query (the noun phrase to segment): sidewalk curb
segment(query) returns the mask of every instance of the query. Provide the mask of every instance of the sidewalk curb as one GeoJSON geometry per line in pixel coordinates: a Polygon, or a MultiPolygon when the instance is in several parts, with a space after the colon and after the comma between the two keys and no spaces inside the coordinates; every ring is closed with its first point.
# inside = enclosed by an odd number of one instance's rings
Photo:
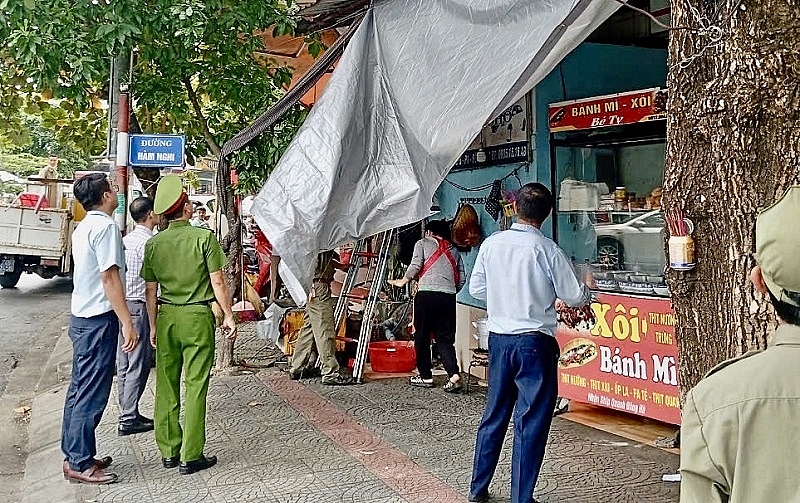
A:
{"type": "Polygon", "coordinates": [[[37,503],[45,501],[52,503],[70,503],[76,501],[76,493],[70,484],[63,480],[61,469],[62,455],[60,445],[62,416],[64,403],[68,382],[62,380],[71,369],[71,342],[65,329],[59,337],[37,384],[38,391],[31,405],[31,413],[28,434],[29,442],[21,493],[23,494],[22,503],[37,503]],[[43,391],[43,387],[50,388],[43,391]]]}
{"type": "Polygon", "coordinates": [[[67,386],[62,385],[55,389],[38,395],[33,401],[29,433],[30,443],[30,451],[26,462],[25,473],[22,485],[23,503],[34,503],[46,501],[56,503],[70,503],[76,500],[76,495],[70,484],[63,480],[61,472],[61,462],[63,458],[60,447],[60,432],[63,407],[67,386]]]}

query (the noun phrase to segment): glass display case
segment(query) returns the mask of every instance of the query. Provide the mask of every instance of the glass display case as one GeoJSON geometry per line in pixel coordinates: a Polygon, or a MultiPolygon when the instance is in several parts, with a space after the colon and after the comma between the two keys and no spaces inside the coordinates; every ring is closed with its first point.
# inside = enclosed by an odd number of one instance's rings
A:
{"type": "Polygon", "coordinates": [[[556,336],[562,352],[559,361],[559,395],[573,400],[623,411],[674,424],[681,422],[678,353],[675,331],[675,319],[664,280],[666,239],[664,216],[661,209],[661,188],[664,172],[666,125],[666,91],[656,88],[549,104],[551,182],[557,201],[553,219],[553,236],[572,261],[581,276],[594,291],[594,298],[587,308],[560,307],[556,336]]]}
{"type": "Polygon", "coordinates": [[[633,131],[627,127],[605,129],[601,134],[565,133],[554,135],[551,144],[552,173],[557,201],[554,222],[556,240],[585,278],[592,289],[640,295],[669,296],[664,279],[665,259],[665,222],[661,207],[661,186],[664,173],[665,139],[657,126],[633,131]]]}

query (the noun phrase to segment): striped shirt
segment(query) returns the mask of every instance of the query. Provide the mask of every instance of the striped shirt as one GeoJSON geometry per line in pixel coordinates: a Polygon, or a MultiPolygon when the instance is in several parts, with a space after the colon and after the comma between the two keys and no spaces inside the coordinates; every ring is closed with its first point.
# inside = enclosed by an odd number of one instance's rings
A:
{"type": "Polygon", "coordinates": [[[151,230],[144,226],[137,224],[133,231],[123,238],[127,268],[126,273],[126,300],[131,301],[145,301],[145,283],[140,274],[143,263],[145,244],[153,234],[151,230]]]}

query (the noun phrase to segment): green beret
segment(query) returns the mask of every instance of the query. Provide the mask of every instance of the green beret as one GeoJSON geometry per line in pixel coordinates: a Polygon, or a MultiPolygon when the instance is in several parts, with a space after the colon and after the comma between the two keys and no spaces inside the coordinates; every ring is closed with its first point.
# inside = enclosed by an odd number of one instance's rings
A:
{"type": "Polygon", "coordinates": [[[160,180],[157,188],[154,201],[153,213],[160,214],[167,213],[175,209],[174,207],[181,199],[184,191],[181,177],[174,175],[167,175],[160,180]]]}

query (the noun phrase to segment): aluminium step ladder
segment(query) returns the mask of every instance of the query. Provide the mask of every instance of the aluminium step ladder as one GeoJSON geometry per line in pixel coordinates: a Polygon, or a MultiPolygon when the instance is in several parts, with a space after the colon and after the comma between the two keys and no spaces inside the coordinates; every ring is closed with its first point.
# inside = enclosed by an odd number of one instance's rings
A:
{"type": "Polygon", "coordinates": [[[367,360],[368,350],[372,333],[373,320],[380,293],[386,280],[393,242],[395,237],[395,232],[393,228],[376,235],[379,239],[380,245],[378,252],[372,251],[371,246],[372,237],[360,240],[355,245],[349,267],[334,312],[335,325],[338,331],[346,316],[348,302],[352,300],[360,300],[364,302],[361,324],[352,374],[355,381],[359,383],[363,382],[363,367],[367,360]],[[363,283],[370,285],[367,296],[352,292],[358,285],[358,275],[364,265],[368,266],[367,277],[363,283]]]}

